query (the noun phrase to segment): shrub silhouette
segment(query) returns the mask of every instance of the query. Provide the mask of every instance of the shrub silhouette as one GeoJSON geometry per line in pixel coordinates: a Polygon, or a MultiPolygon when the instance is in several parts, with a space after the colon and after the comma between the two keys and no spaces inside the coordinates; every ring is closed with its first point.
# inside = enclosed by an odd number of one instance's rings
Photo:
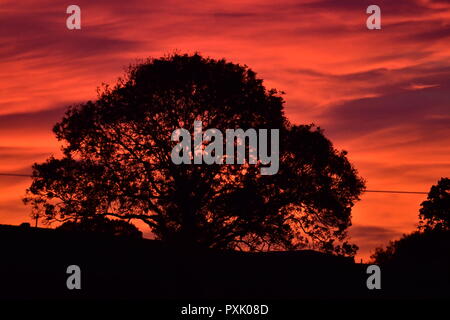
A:
{"type": "Polygon", "coordinates": [[[104,216],[96,215],[92,217],[84,217],[79,221],[75,221],[71,220],[64,223],[56,228],[57,229],[65,231],[82,232],[93,232],[123,237],[132,238],[142,238],[142,232],[140,231],[132,224],[122,220],[115,220],[109,219],[104,216]]]}
{"type": "Polygon", "coordinates": [[[428,230],[423,232],[416,231],[410,234],[404,235],[400,240],[391,241],[385,249],[381,248],[377,248],[371,258],[374,263],[384,265],[395,263],[402,263],[409,264],[411,266],[418,264],[429,264],[433,260],[446,258],[444,259],[449,260],[450,244],[450,231],[434,230],[428,230]]]}
{"type": "Polygon", "coordinates": [[[354,254],[357,247],[346,242],[346,230],[351,224],[351,209],[364,188],[364,183],[346,157],[346,152],[336,150],[320,129],[312,125],[293,125],[284,117],[282,93],[274,89],[267,90],[252,70],[245,66],[203,57],[198,54],[190,55],[175,54],[159,59],[151,59],[130,67],[124,78],[119,79],[115,87],[104,85],[97,100],[70,107],[65,116],[54,128],[57,139],[63,142],[64,157],[60,159],[51,157],[46,162],[34,165],[33,180],[24,201],[31,205],[33,214],[41,217],[47,222],[75,219],[99,215],[127,219],[139,219],[145,222],[158,239],[182,245],[193,245],[223,249],[263,250],[308,248],[344,254],[354,254]],[[203,128],[232,129],[264,128],[280,130],[280,166],[277,175],[265,176],[260,174],[260,165],[174,165],[169,157],[174,144],[170,139],[172,131],[182,127],[193,133],[193,123],[197,118],[203,120],[203,128]]]}

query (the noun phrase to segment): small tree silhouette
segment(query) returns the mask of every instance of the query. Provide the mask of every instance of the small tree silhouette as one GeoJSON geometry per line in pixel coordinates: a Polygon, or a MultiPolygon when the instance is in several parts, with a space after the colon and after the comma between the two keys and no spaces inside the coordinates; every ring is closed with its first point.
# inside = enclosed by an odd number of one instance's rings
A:
{"type": "Polygon", "coordinates": [[[386,248],[380,247],[376,248],[375,251],[371,257],[372,261],[378,264],[387,264],[394,260],[418,259],[419,256],[447,256],[450,237],[450,179],[446,178],[441,178],[436,185],[433,185],[428,193],[427,200],[422,202],[419,212],[419,218],[420,220],[417,231],[404,235],[398,240],[390,241],[386,248]]]}
{"type": "Polygon", "coordinates": [[[436,185],[432,185],[426,201],[422,202],[419,213],[420,223],[419,225],[421,229],[431,229],[450,230],[450,178],[441,178],[436,185]]]}
{"type": "Polygon", "coordinates": [[[58,139],[64,142],[64,159],[50,158],[44,163],[34,165],[33,180],[24,202],[31,204],[33,212],[42,216],[47,223],[99,215],[143,220],[160,240],[182,244],[193,244],[214,248],[258,250],[308,248],[345,254],[355,254],[356,247],[345,242],[347,228],[351,225],[351,208],[363,190],[364,183],[346,157],[346,152],[335,150],[331,142],[324,137],[322,130],[311,125],[291,125],[283,115],[283,100],[278,91],[265,89],[261,81],[249,67],[194,55],[176,55],[150,60],[131,67],[124,78],[113,87],[104,86],[97,100],[71,107],[61,122],[55,125],[54,131],[58,139]],[[280,166],[277,175],[267,176],[259,174],[259,165],[174,165],[170,158],[173,144],[170,139],[173,130],[183,127],[193,133],[193,121],[201,118],[204,128],[217,128],[223,132],[227,129],[270,128],[280,129],[280,166]]]}

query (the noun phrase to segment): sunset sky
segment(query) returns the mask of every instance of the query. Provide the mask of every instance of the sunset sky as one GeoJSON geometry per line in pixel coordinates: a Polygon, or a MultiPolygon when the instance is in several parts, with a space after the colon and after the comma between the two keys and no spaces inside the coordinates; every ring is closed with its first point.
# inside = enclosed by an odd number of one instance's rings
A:
{"type": "MultiPolygon", "coordinates": [[[[398,190],[427,191],[439,178],[450,174],[450,0],[340,0],[280,0],[274,1],[252,0],[191,1],[175,0],[77,0],[73,1],[51,0],[0,0],[0,173],[31,174],[31,165],[59,152],[59,144],[51,130],[69,104],[95,99],[97,87],[104,83],[112,83],[124,73],[125,67],[138,59],[161,56],[176,51],[182,53],[199,52],[203,55],[248,65],[264,80],[266,87],[285,91],[286,115],[294,123],[314,123],[322,127],[338,149],[345,149],[370,190],[398,190]],[[366,26],[366,8],[373,3],[381,7],[382,30],[368,30],[366,26]],[[66,7],[76,3],[81,9],[81,30],[67,30],[66,25],[66,7]]],[[[415,229],[418,219],[418,208],[427,195],[408,194],[365,193],[353,212],[352,241],[361,247],[357,258],[367,259],[374,248],[415,229]]],[[[29,209],[20,201],[31,181],[28,177],[0,176],[0,224],[18,224],[29,220],[29,209]]]]}

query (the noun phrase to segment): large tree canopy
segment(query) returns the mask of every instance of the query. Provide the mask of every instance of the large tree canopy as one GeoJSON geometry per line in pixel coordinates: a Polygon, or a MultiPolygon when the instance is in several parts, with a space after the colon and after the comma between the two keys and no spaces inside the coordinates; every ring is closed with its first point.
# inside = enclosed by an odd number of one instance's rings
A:
{"type": "Polygon", "coordinates": [[[97,100],[70,107],[62,121],[55,125],[54,132],[63,145],[64,158],[50,158],[44,163],[34,165],[32,184],[24,201],[32,205],[33,213],[49,222],[75,220],[88,216],[101,215],[124,219],[140,219],[148,225],[157,238],[170,242],[199,245],[213,248],[261,250],[307,248],[352,255],[357,248],[345,242],[347,228],[351,225],[351,208],[363,190],[364,183],[346,157],[346,152],[336,150],[320,129],[312,125],[291,125],[283,115],[283,99],[278,91],[266,89],[252,70],[245,66],[207,58],[197,55],[176,55],[150,60],[131,67],[126,74],[114,87],[104,86],[97,100]],[[202,120],[203,128],[232,129],[264,128],[280,130],[279,172],[274,175],[260,175],[260,164],[194,165],[175,165],[170,157],[175,142],[170,141],[174,129],[184,128],[192,132],[194,120],[202,120]]]}

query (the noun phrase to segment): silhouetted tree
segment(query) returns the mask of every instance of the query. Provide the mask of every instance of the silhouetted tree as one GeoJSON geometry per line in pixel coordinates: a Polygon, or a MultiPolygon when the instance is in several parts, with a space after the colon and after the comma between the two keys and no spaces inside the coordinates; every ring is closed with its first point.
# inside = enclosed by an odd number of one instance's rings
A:
{"type": "Polygon", "coordinates": [[[431,229],[450,230],[450,178],[441,178],[436,185],[432,186],[428,194],[426,201],[422,202],[419,213],[420,223],[419,225],[421,229],[431,229]]]}
{"type": "Polygon", "coordinates": [[[291,125],[283,115],[283,100],[278,91],[265,89],[261,81],[249,67],[194,55],[176,55],[150,60],[131,67],[126,74],[114,87],[104,86],[97,100],[70,107],[62,121],[53,127],[57,138],[64,143],[62,159],[50,158],[44,163],[34,165],[33,182],[24,201],[31,204],[34,213],[42,216],[48,222],[100,215],[144,221],[158,238],[170,242],[198,245],[215,248],[260,250],[306,248],[353,255],[357,247],[345,242],[347,229],[351,224],[351,208],[363,190],[364,183],[346,157],[346,151],[337,151],[319,128],[309,125],[291,125]],[[169,157],[174,143],[170,139],[173,130],[183,127],[193,133],[193,123],[197,118],[203,120],[203,128],[216,128],[220,130],[257,128],[280,129],[280,167],[278,173],[272,176],[259,174],[260,165],[174,165],[169,157]]]}
{"type": "Polygon", "coordinates": [[[57,229],[66,231],[87,232],[93,232],[106,234],[116,236],[131,238],[142,238],[142,232],[137,229],[134,225],[126,221],[120,220],[115,219],[113,220],[101,215],[95,215],[91,217],[82,217],[80,221],[75,220],[67,221],[58,227],[57,229]]]}
{"type": "Polygon", "coordinates": [[[436,185],[432,186],[426,200],[421,203],[421,207],[419,211],[419,216],[420,222],[417,231],[410,234],[405,234],[401,239],[394,241],[390,241],[389,245],[385,248],[380,247],[375,249],[374,253],[371,257],[373,261],[379,264],[385,264],[394,261],[404,261],[413,259],[420,260],[427,256],[431,259],[436,259],[443,255],[447,258],[450,247],[450,179],[446,178],[441,178],[436,185]]]}

